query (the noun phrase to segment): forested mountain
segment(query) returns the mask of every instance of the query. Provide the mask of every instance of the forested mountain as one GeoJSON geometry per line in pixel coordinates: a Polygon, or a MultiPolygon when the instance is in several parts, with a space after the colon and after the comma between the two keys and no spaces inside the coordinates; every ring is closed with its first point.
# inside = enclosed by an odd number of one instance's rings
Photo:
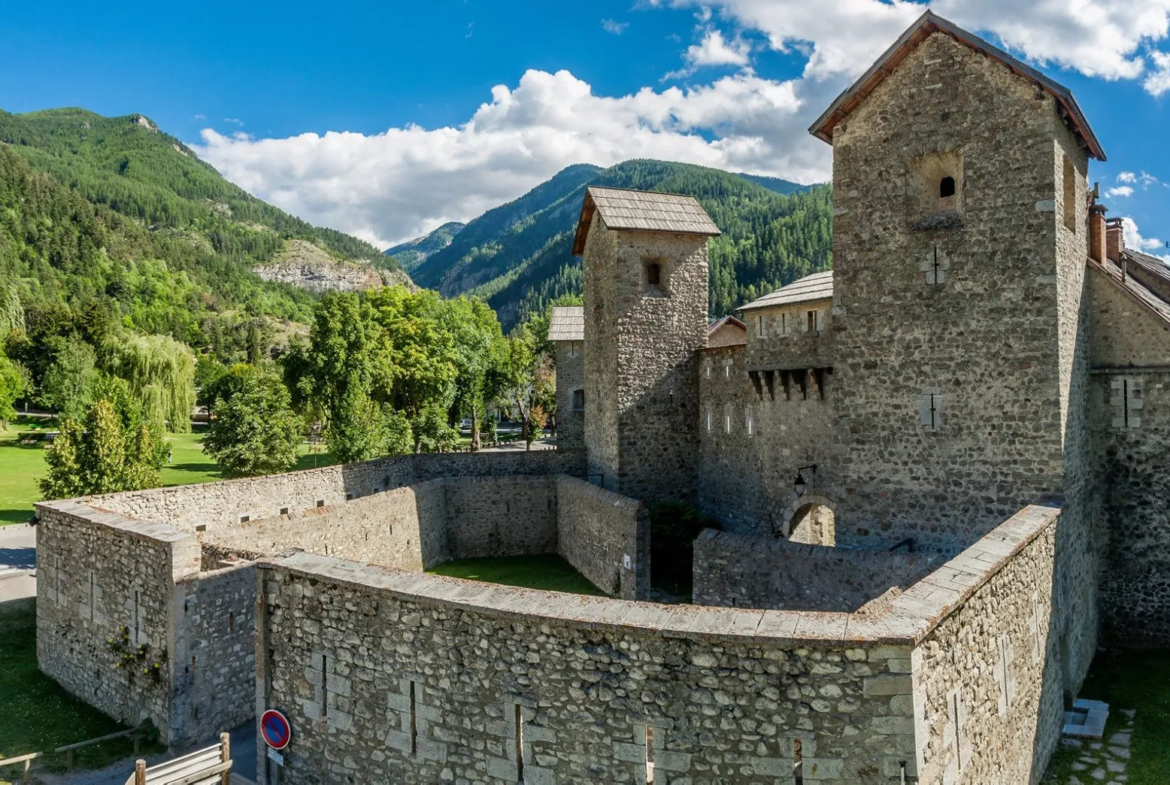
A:
{"type": "Polygon", "coordinates": [[[388,249],[384,252],[386,256],[394,258],[407,272],[411,272],[421,264],[428,256],[450,245],[454,236],[464,228],[465,224],[458,222],[447,222],[428,234],[400,244],[388,249]]]}
{"type": "Polygon", "coordinates": [[[769,190],[785,195],[804,192],[816,186],[808,186],[778,178],[768,176],[745,173],[739,173],[739,176],[757,184],[769,190]]]}
{"type": "MultiPolygon", "coordinates": [[[[177,139],[158,130],[149,119],[141,115],[107,118],[83,109],[67,108],[16,115],[0,111],[0,140],[38,171],[45,172],[86,200],[105,207],[148,228],[151,233],[194,247],[210,289],[223,289],[220,279],[268,262],[291,238],[311,243],[336,260],[358,260],[392,268],[398,266],[369,244],[335,230],[314,227],[252,196],[226,180],[177,139]]],[[[170,263],[170,255],[159,257],[170,263]]]]}
{"type": "Polygon", "coordinates": [[[605,170],[589,165],[572,165],[518,199],[494,209],[469,223],[446,248],[432,254],[411,273],[419,285],[437,288],[447,297],[466,292],[483,296],[509,326],[563,295],[581,293],[581,260],[570,257],[573,233],[587,184],[687,194],[696,197],[724,233],[710,244],[710,315],[724,315],[745,302],[809,273],[831,266],[831,192],[828,186],[816,186],[787,195],[774,191],[784,182],[771,177],[769,189],[744,176],[699,166],[650,160],[631,160],[605,170]]]}

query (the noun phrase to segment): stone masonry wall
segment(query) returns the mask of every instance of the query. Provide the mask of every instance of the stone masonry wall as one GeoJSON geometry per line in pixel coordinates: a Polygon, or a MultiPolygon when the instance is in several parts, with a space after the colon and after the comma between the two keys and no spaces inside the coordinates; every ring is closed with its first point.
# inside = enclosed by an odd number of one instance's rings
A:
{"type": "Polygon", "coordinates": [[[698,459],[698,379],[696,351],[706,345],[708,279],[706,237],[645,231],[609,231],[598,216],[594,219],[586,242],[584,265],[586,272],[584,292],[586,397],[590,414],[585,424],[591,474],[603,474],[603,487],[651,503],[662,500],[694,501],[698,459]],[[661,266],[661,286],[647,285],[644,266],[651,261],[661,266]]]}
{"type": "Polygon", "coordinates": [[[646,782],[647,728],[651,735],[655,782],[764,784],[791,783],[798,740],[806,782],[852,784],[897,776],[900,761],[913,761],[913,739],[900,703],[909,704],[909,645],[841,641],[844,616],[663,606],[532,591],[429,576],[406,576],[300,553],[262,568],[265,616],[257,651],[272,658],[263,664],[258,702],[282,708],[297,731],[280,773],[282,783],[386,782],[407,784],[443,781],[552,783],[646,782]],[[802,618],[809,634],[791,633],[802,618]]]}
{"type": "Polygon", "coordinates": [[[700,437],[699,506],[706,513],[720,520],[725,530],[760,536],[788,536],[798,502],[794,482],[799,467],[818,464],[818,472],[803,472],[810,485],[806,494],[821,494],[820,482],[829,472],[835,381],[830,373],[824,376],[821,388],[809,387],[807,394],[794,384],[786,395],[778,372],[773,371],[771,391],[763,375],[758,392],[748,373],[750,368],[774,368],[793,364],[799,349],[814,352],[798,340],[775,339],[776,350],[761,349],[754,333],[749,334],[748,346],[708,349],[700,353],[700,437]]]}
{"type": "Polygon", "coordinates": [[[1159,371],[1142,373],[1120,369],[1093,374],[1093,408],[1098,447],[1097,459],[1106,491],[1103,518],[1110,537],[1100,578],[1102,633],[1113,645],[1144,647],[1170,647],[1170,503],[1170,383],[1170,367],[1159,371]],[[1126,427],[1121,399],[1125,388],[1130,392],[1130,413],[1126,427]]]}
{"type": "Polygon", "coordinates": [[[164,520],[181,530],[194,531],[202,525],[209,534],[223,527],[238,525],[241,514],[256,520],[278,515],[281,509],[302,510],[315,507],[320,500],[327,506],[386,490],[447,477],[569,474],[579,476],[585,474],[585,455],[577,450],[541,450],[528,452],[428,454],[398,456],[364,462],[262,477],[90,497],[85,503],[138,519],[164,520]]]}
{"type": "MultiPolygon", "coordinates": [[[[1054,628],[1054,564],[1057,526],[1052,522],[1010,559],[1003,560],[986,582],[935,627],[914,650],[911,658],[914,695],[914,713],[919,783],[1038,783],[1057,743],[1062,725],[1062,665],[1054,628]]],[[[1016,546],[989,538],[979,541],[985,555],[964,554],[930,577],[941,586],[988,572],[990,560],[1011,553],[1016,546]]]]}
{"type": "Polygon", "coordinates": [[[1091,348],[1092,364],[1094,368],[1136,366],[1170,366],[1170,324],[1148,313],[1145,307],[1134,300],[1109,279],[1107,274],[1092,267],[1088,276],[1091,348]]]}
{"type": "MultiPolygon", "coordinates": [[[[574,391],[585,389],[584,368],[584,346],[582,341],[559,341],[554,343],[556,352],[556,442],[558,449],[575,449],[584,447],[584,432],[585,410],[574,407],[574,391]]],[[[584,405],[589,406],[588,396],[584,405]]]]}
{"type": "Polygon", "coordinates": [[[405,570],[422,570],[450,558],[446,521],[446,496],[444,481],[436,480],[324,506],[290,510],[287,514],[219,528],[201,536],[211,540],[217,547],[246,554],[258,553],[271,555],[292,548],[405,570]]]}
{"type": "Polygon", "coordinates": [[[118,720],[132,725],[149,718],[159,728],[163,739],[177,740],[172,734],[170,685],[176,668],[172,610],[173,588],[177,579],[199,572],[200,550],[196,540],[163,524],[133,521],[72,502],[38,503],[37,651],[39,668],[75,696],[118,720]],[[144,656],[124,662],[121,655],[141,651],[144,656]],[[153,670],[158,662],[158,678],[142,669],[153,670]]]}
{"type": "MultiPolygon", "coordinates": [[[[432,576],[409,575],[303,553],[260,564],[263,617],[258,627],[258,705],[280,707],[297,730],[280,773],[281,783],[390,782],[646,782],[648,741],[653,750],[655,782],[794,784],[794,764],[799,753],[805,783],[944,781],[948,721],[938,716],[949,683],[962,668],[976,670],[980,702],[959,703],[960,739],[985,740],[965,762],[960,782],[1029,782],[1024,757],[1040,772],[1050,752],[1049,729],[1059,727],[1061,703],[1033,686],[1060,682],[1059,663],[1047,638],[1054,535],[1059,509],[1029,506],[895,598],[861,614],[668,606],[528,590],[432,576]],[[1006,634],[1005,719],[986,710],[999,702],[994,687],[995,655],[986,642],[1006,634]],[[1036,620],[1044,666],[1022,665],[1030,618],[1036,620]]],[[[261,782],[268,763],[260,753],[261,782]]]]}
{"type": "Polygon", "coordinates": [[[557,552],[584,576],[605,592],[626,599],[643,599],[648,597],[650,587],[649,514],[643,502],[616,494],[576,478],[562,476],[557,478],[557,552]]]}
{"type": "Polygon", "coordinates": [[[463,558],[525,554],[555,553],[557,548],[557,478],[552,476],[460,478],[444,481],[446,490],[446,520],[449,548],[454,558],[463,558]]]}
{"type": "MultiPolygon", "coordinates": [[[[842,545],[889,544],[913,536],[920,546],[951,550],[977,539],[1022,505],[1064,491],[1064,432],[1076,365],[1071,347],[1060,346],[1077,335],[1077,275],[1068,264],[1068,249],[1084,243],[1062,224],[1061,156],[1066,132],[1052,99],[1007,68],[938,32],[916,47],[834,132],[834,409],[832,489],[825,494],[837,500],[837,542],[842,545]],[[950,208],[939,202],[939,177],[954,176],[958,189],[950,208]],[[923,425],[934,406],[934,426],[923,425]]],[[[1084,235],[1085,157],[1073,151],[1078,232],[1084,235]]]]}
{"type": "Polygon", "coordinates": [[[947,558],[939,554],[914,554],[847,550],[817,545],[796,544],[788,541],[705,530],[694,544],[694,603],[707,606],[854,612],[892,589],[895,593],[913,584],[943,563],[947,558]]]}
{"type": "Polygon", "coordinates": [[[175,622],[173,661],[172,712],[172,738],[198,742],[214,738],[218,733],[235,728],[254,717],[255,654],[254,649],[256,576],[253,564],[243,563],[235,566],[184,577],[175,585],[171,614],[175,622]]]}

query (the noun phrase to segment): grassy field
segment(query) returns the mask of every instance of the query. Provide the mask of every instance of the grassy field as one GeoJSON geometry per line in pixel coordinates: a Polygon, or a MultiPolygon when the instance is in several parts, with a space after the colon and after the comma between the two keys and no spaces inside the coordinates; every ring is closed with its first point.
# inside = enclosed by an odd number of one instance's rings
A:
{"type": "Polygon", "coordinates": [[[435,574],[512,586],[596,596],[606,596],[602,592],[579,573],[565,560],[555,555],[531,555],[527,556],[478,558],[453,560],[437,566],[427,572],[435,574]]]}
{"type": "MultiPolygon", "coordinates": [[[[1120,709],[1132,709],[1136,711],[1131,742],[1130,757],[1126,772],[1128,785],[1165,785],[1170,782],[1170,665],[1170,651],[1125,651],[1100,654],[1094,661],[1079,697],[1107,702],[1110,707],[1110,715],[1105,734],[1106,739],[1119,730],[1123,719],[1120,709]]],[[[1060,749],[1054,757],[1044,783],[1068,783],[1073,773],[1071,765],[1078,757],[1079,750],[1060,749]]],[[[1082,781],[1090,781],[1084,771],[1076,774],[1082,781]]]]}
{"type": "MultiPolygon", "coordinates": [[[[21,435],[30,431],[55,429],[55,421],[19,418],[10,424],[8,430],[0,433],[0,525],[26,522],[33,513],[33,503],[41,498],[36,481],[45,474],[44,443],[21,444],[19,440],[21,435]]],[[[211,459],[202,453],[203,429],[192,433],[168,435],[168,441],[171,447],[171,460],[161,472],[163,484],[168,486],[208,482],[221,479],[219,468],[211,459]]],[[[300,457],[295,469],[303,469],[330,465],[333,461],[327,452],[312,453],[308,444],[302,444],[300,457]]]]}
{"type": "MultiPolygon", "coordinates": [[[[0,758],[35,752],[50,752],[58,747],[117,732],[126,728],[95,709],[70,696],[52,680],[39,672],[36,659],[35,598],[0,603],[0,689],[0,758]]],[[[90,746],[77,751],[74,762],[75,768],[97,768],[133,754],[133,742],[124,738],[90,746]]],[[[64,770],[64,754],[49,757],[35,767],[50,770],[64,770]]],[[[20,767],[0,768],[0,783],[13,778],[19,781],[20,767]]],[[[161,753],[164,748],[156,743],[144,745],[140,751],[145,754],[161,753]]]]}

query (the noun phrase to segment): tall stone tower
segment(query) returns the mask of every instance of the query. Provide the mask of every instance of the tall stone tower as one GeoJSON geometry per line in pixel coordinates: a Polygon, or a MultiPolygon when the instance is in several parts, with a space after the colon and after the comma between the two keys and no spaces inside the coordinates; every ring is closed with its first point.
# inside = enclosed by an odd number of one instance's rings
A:
{"type": "Polygon", "coordinates": [[[1063,498],[1058,583],[1070,626],[1061,636],[1069,678],[1079,682],[1091,656],[1096,629],[1091,524],[1090,443],[1085,422],[1087,367],[1082,298],[1088,249],[1087,160],[1105,155],[1070,92],[1011,56],[928,12],[809,129],[834,146],[834,305],[836,414],[832,471],[839,543],[877,547],[911,537],[921,546],[954,549],[975,540],[1031,501],[1063,498]]]}
{"type": "Polygon", "coordinates": [[[707,238],[720,232],[693,197],[593,187],[586,192],[574,245],[574,255],[584,255],[584,385],[586,406],[585,439],[590,473],[600,475],[605,488],[648,501],[695,499],[699,420],[697,350],[705,346],[708,296],[707,238]]]}

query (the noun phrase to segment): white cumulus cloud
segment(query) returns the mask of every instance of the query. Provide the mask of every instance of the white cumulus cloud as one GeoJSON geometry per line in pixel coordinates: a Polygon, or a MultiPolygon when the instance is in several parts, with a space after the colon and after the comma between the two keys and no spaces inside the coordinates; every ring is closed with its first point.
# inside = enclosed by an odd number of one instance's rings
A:
{"type": "Polygon", "coordinates": [[[808,183],[828,177],[830,148],[821,144],[789,145],[803,120],[794,83],[773,81],[742,72],[696,88],[644,89],[621,97],[596,96],[589,85],[566,71],[551,73],[530,69],[514,89],[499,84],[464,126],[429,129],[409,125],[374,135],[347,132],[309,133],[282,139],[253,139],[205,129],[197,152],[236,184],[298,216],[354,234],[382,247],[430,230],[447,220],[466,220],[521,194],[569,164],[585,162],[606,166],[639,156],[675,160],[729,169],[779,173],[808,183]]]}
{"type": "Polygon", "coordinates": [[[1106,189],[1105,196],[1109,198],[1122,198],[1131,196],[1135,190],[1130,186],[1117,186],[1106,189]]]}
{"type": "Polygon", "coordinates": [[[699,43],[691,46],[686,51],[685,58],[691,66],[717,66],[721,65],[740,66],[745,66],[749,64],[750,46],[744,42],[739,40],[727,41],[718,29],[708,29],[699,43]]]}
{"type": "Polygon", "coordinates": [[[1143,83],[1145,90],[1156,97],[1170,90],[1170,53],[1158,51],[1152,51],[1149,56],[1153,69],[1147,76],[1143,83]]]}
{"type": "Polygon", "coordinates": [[[1130,216],[1122,217],[1123,233],[1123,240],[1125,247],[1149,253],[1170,261],[1170,256],[1154,253],[1159,250],[1165,250],[1165,244],[1160,239],[1153,237],[1144,237],[1139,230],[1137,223],[1130,216]]]}
{"type": "Polygon", "coordinates": [[[620,23],[612,19],[607,18],[602,20],[601,25],[605,32],[615,35],[621,35],[628,27],[630,23],[620,23]]]}

